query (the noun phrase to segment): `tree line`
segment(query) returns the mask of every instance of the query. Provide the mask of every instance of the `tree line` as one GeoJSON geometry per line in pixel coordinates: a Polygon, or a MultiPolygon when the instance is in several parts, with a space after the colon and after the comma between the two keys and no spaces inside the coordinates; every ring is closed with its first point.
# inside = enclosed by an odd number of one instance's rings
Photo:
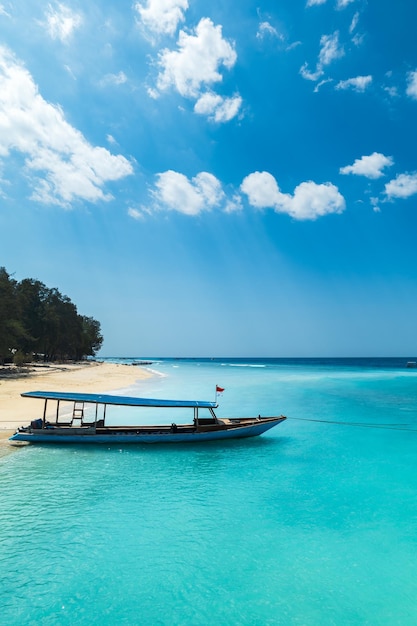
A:
{"type": "Polygon", "coordinates": [[[38,280],[27,278],[19,282],[13,279],[4,267],[0,267],[0,363],[13,361],[18,364],[33,360],[53,361],[60,360],[80,360],[87,356],[94,356],[104,342],[101,333],[100,323],[93,318],[78,314],[76,305],[67,297],[63,295],[55,288],[50,289],[38,280]]]}

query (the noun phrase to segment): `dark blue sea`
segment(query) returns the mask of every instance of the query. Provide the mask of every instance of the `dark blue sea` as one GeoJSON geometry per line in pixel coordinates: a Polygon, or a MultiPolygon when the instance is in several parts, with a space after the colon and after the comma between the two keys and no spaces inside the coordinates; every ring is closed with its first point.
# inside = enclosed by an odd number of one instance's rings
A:
{"type": "Polygon", "coordinates": [[[128,389],[115,390],[110,379],[108,391],[157,398],[214,400],[216,384],[226,389],[219,400],[218,417],[285,414],[290,419],[258,438],[196,445],[100,446],[25,446],[0,457],[0,625],[96,625],[196,626],[200,625],[415,626],[417,617],[417,369],[405,367],[411,356],[392,359],[173,359],[146,358],[112,359],[126,364],[147,361],[152,377],[128,389]]]}

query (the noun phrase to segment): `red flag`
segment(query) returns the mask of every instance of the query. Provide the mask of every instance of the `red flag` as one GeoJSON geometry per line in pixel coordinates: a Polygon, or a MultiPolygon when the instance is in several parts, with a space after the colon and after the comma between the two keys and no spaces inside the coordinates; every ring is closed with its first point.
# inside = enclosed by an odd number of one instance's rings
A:
{"type": "Polygon", "coordinates": [[[222,388],[218,386],[216,386],[216,393],[220,393],[224,392],[224,388],[222,388]]]}

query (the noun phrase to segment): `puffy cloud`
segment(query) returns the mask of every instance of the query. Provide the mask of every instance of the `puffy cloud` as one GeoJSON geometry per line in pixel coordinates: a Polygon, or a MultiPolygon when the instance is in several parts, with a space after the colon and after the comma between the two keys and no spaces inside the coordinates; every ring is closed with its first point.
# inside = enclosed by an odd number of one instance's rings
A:
{"type": "Polygon", "coordinates": [[[327,0],[307,0],[306,6],[309,7],[317,5],[320,5],[326,3],[327,0]]]}
{"type": "Polygon", "coordinates": [[[408,74],[407,79],[407,83],[408,83],[406,91],[407,95],[414,99],[417,99],[417,69],[416,71],[410,72],[408,74]]]}
{"type": "Polygon", "coordinates": [[[318,184],[312,181],[308,181],[302,183],[295,188],[294,193],[287,211],[290,215],[299,220],[308,219],[312,219],[332,213],[340,213],[344,211],[345,207],[345,200],[338,190],[336,186],[330,183],[318,184]]]}
{"type": "Polygon", "coordinates": [[[201,96],[197,101],[194,108],[195,112],[199,114],[203,114],[207,116],[215,122],[227,122],[237,115],[242,103],[242,98],[238,95],[228,98],[224,98],[219,95],[212,92],[207,92],[201,96]]]}
{"type": "Polygon", "coordinates": [[[279,205],[283,198],[290,198],[280,192],[278,185],[274,176],[269,173],[270,172],[255,172],[249,175],[243,180],[240,188],[242,192],[248,196],[248,200],[251,205],[257,208],[273,207],[279,205]]]}
{"type": "Polygon", "coordinates": [[[166,34],[173,35],[175,32],[179,23],[185,21],[184,12],[189,8],[188,0],[147,0],[146,6],[139,2],[133,5],[138,14],[141,22],[146,28],[153,32],[160,34],[166,34]]]}
{"type": "Polygon", "coordinates": [[[157,79],[157,86],[160,91],[166,90],[173,85],[182,96],[193,97],[198,97],[201,87],[222,81],[222,76],[219,71],[220,66],[230,69],[234,66],[237,56],[233,46],[223,38],[221,25],[215,26],[209,18],[202,18],[196,28],[194,34],[188,34],[184,31],[179,31],[178,50],[165,49],[160,54],[159,63],[161,70],[157,79]]]}
{"type": "Polygon", "coordinates": [[[388,157],[380,153],[375,152],[368,156],[364,156],[354,161],[353,165],[350,165],[340,168],[340,174],[352,174],[364,176],[371,179],[376,179],[382,177],[384,174],[382,170],[387,167],[392,166],[394,162],[392,157],[388,157]]]}
{"type": "Polygon", "coordinates": [[[221,67],[228,69],[232,68],[236,62],[237,56],[232,44],[223,38],[221,25],[215,26],[209,18],[202,18],[193,33],[189,34],[184,31],[180,31],[176,50],[164,49],[159,55],[159,61],[160,71],[157,78],[157,89],[147,89],[150,97],[157,98],[159,93],[173,87],[184,97],[197,99],[193,110],[198,114],[205,115],[215,122],[227,122],[237,115],[242,105],[242,99],[238,93],[231,97],[223,97],[210,90],[203,93],[204,89],[214,84],[222,81],[221,67]]]}
{"type": "Polygon", "coordinates": [[[389,199],[396,198],[407,198],[417,193],[417,172],[412,174],[400,174],[394,179],[389,182],[385,185],[385,193],[389,199]]]}
{"type": "Polygon", "coordinates": [[[201,172],[190,180],[183,174],[170,170],[158,174],[155,189],[152,193],[158,204],[161,209],[173,210],[187,215],[194,216],[218,206],[224,202],[225,196],[220,181],[214,176],[207,172],[201,172]]]}
{"type": "Polygon", "coordinates": [[[241,184],[241,191],[247,195],[249,203],[256,208],[272,208],[279,213],[285,213],[298,220],[313,220],[318,217],[333,213],[342,213],[345,208],[345,200],[336,187],[332,183],[317,184],[311,181],[303,182],[295,188],[293,195],[281,193],[275,178],[268,172],[254,172],[246,177],[241,184]]]}
{"type": "Polygon", "coordinates": [[[80,26],[82,22],[82,16],[72,11],[70,8],[63,4],[57,3],[54,8],[50,3],[47,10],[45,26],[50,36],[54,39],[58,39],[62,42],[66,42],[71,36],[74,30],[80,26]]]}
{"type": "Polygon", "coordinates": [[[319,79],[324,73],[324,68],[335,60],[344,56],[345,53],[343,48],[339,42],[339,32],[335,31],[332,35],[323,35],[320,40],[320,50],[315,72],[308,71],[308,64],[306,63],[300,68],[300,73],[305,79],[315,81],[319,79]]]}
{"type": "Polygon", "coordinates": [[[58,106],[48,103],[40,94],[29,72],[21,65],[7,48],[0,46],[0,157],[7,157],[12,150],[25,156],[25,173],[29,175],[34,188],[32,198],[38,201],[65,206],[78,199],[94,202],[98,200],[108,200],[112,197],[104,192],[103,187],[107,181],[117,180],[134,172],[129,160],[120,155],[114,156],[107,149],[90,145],[79,131],[71,126],[65,119],[63,112],[58,106]]]}
{"type": "Polygon", "coordinates": [[[368,75],[369,76],[359,76],[345,80],[341,81],[336,85],[336,89],[342,90],[346,90],[351,88],[358,92],[364,92],[369,85],[371,84],[372,80],[372,76],[368,75]]]}

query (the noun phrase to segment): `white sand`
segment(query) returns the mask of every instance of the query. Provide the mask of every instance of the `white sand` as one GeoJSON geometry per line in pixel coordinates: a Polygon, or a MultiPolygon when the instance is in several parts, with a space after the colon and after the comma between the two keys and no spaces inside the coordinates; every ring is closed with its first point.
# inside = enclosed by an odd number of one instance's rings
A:
{"type": "Polygon", "coordinates": [[[93,393],[116,392],[132,385],[139,380],[153,376],[150,372],[140,367],[121,364],[87,362],[71,365],[52,364],[45,367],[30,367],[27,373],[18,373],[12,376],[0,371],[0,439],[4,441],[11,435],[18,426],[27,425],[31,420],[39,417],[43,409],[42,402],[21,397],[20,393],[37,390],[78,392],[93,393]]]}

